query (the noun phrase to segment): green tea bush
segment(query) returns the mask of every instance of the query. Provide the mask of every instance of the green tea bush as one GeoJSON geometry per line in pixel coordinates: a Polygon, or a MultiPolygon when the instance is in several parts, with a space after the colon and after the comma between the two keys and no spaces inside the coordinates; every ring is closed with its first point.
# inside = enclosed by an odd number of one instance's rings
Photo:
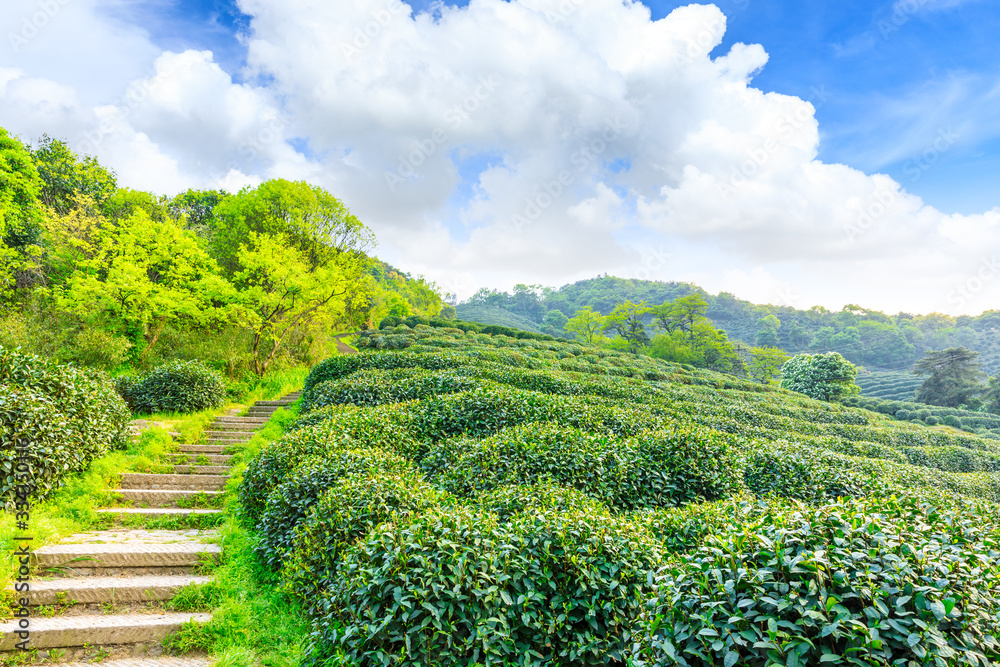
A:
{"type": "Polygon", "coordinates": [[[533,509],[541,509],[557,512],[577,511],[582,512],[593,512],[599,515],[608,510],[604,504],[575,489],[557,484],[549,480],[530,485],[513,485],[490,489],[479,494],[473,498],[474,505],[480,509],[494,514],[499,520],[504,521],[522,512],[533,509]]]}
{"type": "Polygon", "coordinates": [[[341,560],[354,543],[380,524],[388,520],[405,521],[407,517],[448,501],[448,495],[423,481],[417,472],[399,465],[382,469],[370,465],[329,485],[310,510],[294,534],[294,547],[284,569],[285,589],[307,607],[314,607],[319,600],[318,595],[331,587],[337,579],[341,560]]]}
{"type": "Polygon", "coordinates": [[[137,413],[175,412],[188,413],[219,407],[225,403],[228,395],[226,385],[221,375],[198,361],[173,361],[157,367],[142,376],[135,385],[125,381],[121,385],[125,391],[122,396],[128,401],[132,410],[137,413]]]}
{"type": "Polygon", "coordinates": [[[957,417],[953,415],[948,415],[943,418],[942,423],[953,428],[962,429],[962,421],[957,417]]]}
{"type": "Polygon", "coordinates": [[[640,438],[623,440],[610,435],[588,433],[575,428],[548,423],[536,423],[507,430],[482,440],[463,439],[449,442],[432,449],[422,463],[423,469],[440,474],[435,480],[444,488],[462,497],[505,485],[531,485],[546,479],[577,490],[618,510],[678,505],[697,500],[711,500],[730,495],[739,483],[736,457],[729,442],[723,437],[693,428],[654,432],[640,438]]]}
{"type": "Polygon", "coordinates": [[[925,418],[924,421],[928,426],[935,426],[941,423],[941,421],[937,416],[930,415],[925,418]]]}
{"type": "Polygon", "coordinates": [[[412,463],[402,457],[377,449],[349,449],[307,459],[296,467],[286,479],[270,493],[256,528],[260,536],[256,551],[268,565],[276,570],[290,553],[293,531],[319,497],[343,478],[375,471],[390,473],[417,472],[412,463]]]}
{"type": "Polygon", "coordinates": [[[307,664],[319,664],[337,651],[359,664],[452,667],[460,665],[623,665],[631,643],[631,628],[647,594],[647,574],[660,561],[655,542],[639,525],[604,512],[531,509],[500,522],[494,514],[461,507],[439,507],[426,510],[407,521],[384,523],[372,530],[339,564],[340,581],[323,600],[307,664]]]}
{"type": "Polygon", "coordinates": [[[315,385],[303,394],[302,413],[332,405],[349,404],[361,406],[372,406],[411,400],[439,394],[459,392],[474,387],[474,380],[447,372],[431,372],[412,368],[387,371],[379,370],[361,370],[339,380],[328,380],[315,385]]]}
{"type": "Polygon", "coordinates": [[[856,467],[856,459],[836,453],[789,443],[776,442],[754,448],[746,457],[744,468],[744,479],[747,489],[756,494],[773,495],[805,501],[816,502],[839,497],[860,497],[871,493],[888,491],[888,481],[874,471],[867,471],[856,467]]]}
{"type": "Polygon", "coordinates": [[[990,665],[1000,653],[1000,560],[997,556],[996,508],[953,502],[945,506],[910,497],[897,500],[882,498],[847,500],[819,507],[778,508],[752,523],[733,521],[726,530],[710,536],[682,560],[673,560],[656,575],[657,590],[643,612],[633,658],[636,665],[687,665],[691,667],[844,664],[871,665],[990,665]],[[995,520],[986,524],[974,517],[985,514],[995,520]]]}
{"type": "Polygon", "coordinates": [[[57,364],[39,357],[0,347],[0,394],[2,398],[3,426],[0,430],[0,495],[6,505],[12,502],[15,483],[14,462],[18,457],[16,448],[19,444],[29,455],[31,471],[28,475],[38,498],[44,497],[60,485],[66,474],[83,470],[92,460],[113,450],[126,448],[129,438],[130,415],[126,405],[116,392],[113,383],[103,372],[57,364]]]}

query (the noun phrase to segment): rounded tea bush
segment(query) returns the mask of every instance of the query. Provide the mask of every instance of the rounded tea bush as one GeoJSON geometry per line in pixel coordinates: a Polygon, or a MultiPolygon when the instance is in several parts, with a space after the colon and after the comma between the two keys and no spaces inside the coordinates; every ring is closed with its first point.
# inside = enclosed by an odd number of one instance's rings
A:
{"type": "Polygon", "coordinates": [[[83,470],[94,458],[128,445],[131,414],[109,378],[104,372],[58,364],[45,359],[0,346],[0,408],[3,424],[0,428],[0,492],[6,504],[12,502],[15,483],[13,470],[18,444],[31,453],[33,470],[30,475],[36,498],[42,498],[61,485],[66,474],[83,470]]]}
{"type": "Polygon", "coordinates": [[[941,498],[929,502],[916,497],[847,500],[819,507],[779,507],[749,523],[737,517],[681,560],[673,560],[656,575],[657,593],[648,601],[640,622],[634,656],[636,666],[685,665],[692,667],[844,664],[977,666],[993,664],[1000,651],[1000,561],[997,557],[998,524],[982,521],[983,515],[996,517],[995,509],[941,498]]]}
{"type": "Polygon", "coordinates": [[[928,415],[924,420],[925,424],[929,426],[935,426],[941,424],[941,419],[932,415],[928,415]]]}
{"type": "Polygon", "coordinates": [[[649,594],[648,573],[660,563],[656,543],[641,526],[605,511],[553,511],[547,508],[530,509],[504,520],[491,513],[460,506],[439,506],[415,515],[408,521],[391,521],[378,525],[342,557],[336,582],[322,599],[306,663],[317,665],[338,652],[357,664],[450,667],[473,665],[571,665],[584,667],[624,664],[632,642],[632,626],[649,594]]]}
{"type": "Polygon", "coordinates": [[[130,405],[136,413],[174,412],[189,413],[218,407],[224,404],[228,394],[226,385],[220,374],[198,361],[173,361],[155,368],[141,377],[137,385],[129,388],[131,400],[130,405]]]}

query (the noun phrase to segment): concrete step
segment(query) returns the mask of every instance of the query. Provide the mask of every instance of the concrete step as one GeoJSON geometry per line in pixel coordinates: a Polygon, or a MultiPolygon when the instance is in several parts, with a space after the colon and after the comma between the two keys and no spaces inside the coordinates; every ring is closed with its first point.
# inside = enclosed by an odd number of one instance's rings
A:
{"type": "MultiPolygon", "coordinates": [[[[208,667],[213,664],[212,660],[205,658],[191,658],[162,657],[158,658],[142,658],[106,661],[99,662],[100,667],[208,667]]],[[[70,664],[51,665],[48,667],[94,667],[94,663],[68,663],[70,664]]]]}
{"type": "Polygon", "coordinates": [[[228,475],[232,466],[193,465],[173,465],[173,471],[175,474],[184,475],[196,474],[197,475],[228,475]]]}
{"type": "Polygon", "coordinates": [[[200,454],[223,454],[226,449],[226,445],[180,445],[178,448],[181,453],[191,454],[196,456],[200,454]]]}
{"type": "Polygon", "coordinates": [[[44,572],[57,568],[96,570],[108,568],[193,568],[203,561],[218,559],[222,549],[216,544],[193,541],[159,542],[128,541],[105,543],[76,543],[49,545],[36,550],[33,555],[38,568],[44,572]]]}
{"type": "Polygon", "coordinates": [[[210,424],[208,428],[210,432],[220,431],[235,434],[252,434],[258,432],[265,422],[259,423],[216,423],[210,424]]]}
{"type": "Polygon", "coordinates": [[[298,398],[293,399],[282,399],[266,401],[258,401],[251,406],[251,409],[256,408],[269,408],[273,407],[277,408],[284,407],[294,404],[298,398]]]}
{"type": "MultiPolygon", "coordinates": [[[[146,644],[160,642],[170,633],[179,629],[187,621],[207,622],[212,617],[208,614],[178,613],[162,614],[132,614],[108,616],[72,616],[45,618],[31,618],[30,623],[30,644],[32,648],[43,649],[82,646],[86,644],[94,646],[111,645],[146,644]]],[[[17,636],[18,622],[14,620],[0,626],[0,650],[12,651],[19,640],[17,636]]]]}
{"type": "Polygon", "coordinates": [[[259,426],[267,422],[267,420],[262,418],[244,417],[218,417],[211,423],[214,424],[241,426],[259,426]]]}
{"type": "MultiPolygon", "coordinates": [[[[205,658],[192,658],[161,657],[157,658],[141,658],[106,661],[99,662],[100,667],[208,667],[213,664],[212,660],[205,658]]],[[[75,663],[52,665],[48,667],[94,667],[94,663],[75,663]]]]}
{"type": "Polygon", "coordinates": [[[186,575],[168,576],[106,577],[66,578],[31,582],[30,602],[33,606],[61,604],[86,604],[106,602],[125,603],[172,599],[181,588],[193,584],[203,584],[211,582],[213,578],[208,576],[186,575]]]}
{"type": "Polygon", "coordinates": [[[213,500],[222,495],[217,491],[207,491],[172,489],[119,489],[117,493],[120,500],[131,503],[135,506],[147,506],[153,508],[165,508],[178,507],[178,502],[195,500],[200,494],[204,494],[209,500],[213,500]]]}
{"type": "Polygon", "coordinates": [[[211,440],[231,440],[237,442],[245,442],[249,440],[256,431],[216,431],[214,430],[202,432],[206,439],[211,440]]]}
{"type": "Polygon", "coordinates": [[[171,454],[167,456],[168,462],[177,465],[229,465],[233,457],[229,455],[201,454],[171,454]],[[204,464],[197,462],[204,459],[204,464]]]}
{"type": "Polygon", "coordinates": [[[147,489],[151,490],[168,489],[199,490],[207,490],[220,491],[224,489],[227,476],[221,475],[209,475],[187,474],[183,475],[169,474],[126,473],[122,475],[121,489],[147,489]]]}
{"type": "Polygon", "coordinates": [[[147,507],[142,508],[129,507],[125,508],[109,508],[96,510],[98,513],[115,514],[135,514],[153,516],[178,516],[189,515],[218,514],[223,511],[219,509],[199,509],[177,508],[147,507]]]}

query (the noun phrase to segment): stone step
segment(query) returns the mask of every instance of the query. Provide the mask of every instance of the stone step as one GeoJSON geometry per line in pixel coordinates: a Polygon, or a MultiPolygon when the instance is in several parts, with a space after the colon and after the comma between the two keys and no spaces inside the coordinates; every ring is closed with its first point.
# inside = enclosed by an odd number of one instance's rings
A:
{"type": "Polygon", "coordinates": [[[140,508],[132,507],[125,507],[121,508],[109,508],[97,510],[98,513],[117,514],[134,514],[154,516],[178,516],[189,515],[218,514],[223,511],[219,509],[175,508],[151,507],[140,508]]]}
{"type": "Polygon", "coordinates": [[[258,426],[264,424],[267,420],[262,418],[246,417],[217,417],[211,424],[219,424],[239,426],[258,426]]]}
{"type": "Polygon", "coordinates": [[[166,456],[171,464],[178,465],[229,465],[232,459],[232,455],[201,454],[171,454],[166,456]],[[205,464],[199,463],[198,460],[205,460],[205,464]]]}
{"type": "Polygon", "coordinates": [[[211,500],[218,497],[222,494],[217,491],[209,491],[170,489],[120,489],[116,492],[120,500],[131,503],[135,506],[147,506],[153,508],[163,508],[178,507],[178,501],[190,501],[195,499],[202,493],[211,500]]]}
{"type": "Polygon", "coordinates": [[[178,448],[181,453],[186,453],[195,455],[202,454],[223,454],[226,448],[226,445],[180,445],[178,448]]]}
{"type": "Polygon", "coordinates": [[[208,576],[186,575],[169,576],[105,577],[67,578],[32,582],[29,598],[32,606],[62,604],[86,604],[106,602],[125,603],[172,599],[180,589],[192,584],[203,584],[211,582],[213,578],[208,576]]]}
{"type": "MultiPolygon", "coordinates": [[[[207,622],[212,617],[208,614],[180,613],[161,614],[133,614],[106,616],[71,616],[44,618],[31,618],[30,623],[30,648],[44,649],[82,646],[86,644],[94,646],[113,645],[146,644],[160,642],[170,633],[179,629],[187,621],[207,622]]],[[[14,620],[0,626],[0,651],[13,651],[18,640],[18,621],[14,620]]]]}
{"type": "Polygon", "coordinates": [[[189,475],[193,474],[200,475],[228,475],[232,466],[193,465],[174,465],[173,470],[174,474],[183,475],[189,475]]]}
{"type": "MultiPolygon", "coordinates": [[[[161,657],[157,658],[141,658],[107,661],[99,662],[100,667],[208,667],[213,664],[212,660],[205,658],[192,658],[161,657]]],[[[75,663],[52,665],[48,667],[94,667],[95,663],[75,663]]]]}
{"type": "Polygon", "coordinates": [[[193,541],[163,542],[156,543],[128,541],[107,543],[75,543],[50,545],[37,549],[33,555],[39,569],[45,571],[60,568],[99,570],[103,568],[192,568],[207,560],[216,560],[221,553],[221,548],[218,544],[204,543],[193,541]]]}
{"type": "Polygon", "coordinates": [[[247,416],[262,418],[269,418],[280,408],[274,407],[276,408],[250,408],[247,413],[247,416]]]}
{"type": "Polygon", "coordinates": [[[258,401],[251,406],[251,409],[256,408],[279,407],[285,407],[294,404],[298,398],[293,399],[282,399],[267,401],[258,401]]]}
{"type": "MultiPolygon", "coordinates": [[[[192,658],[160,657],[158,658],[142,658],[106,661],[99,662],[100,667],[209,667],[214,662],[206,658],[192,658]]],[[[50,665],[50,667],[94,667],[94,663],[70,663],[68,664],[50,665]]]]}
{"type": "Polygon", "coordinates": [[[267,422],[261,422],[259,423],[214,423],[209,426],[209,432],[220,432],[240,434],[245,433],[250,434],[255,433],[267,422]]]}
{"type": "Polygon", "coordinates": [[[211,490],[219,491],[224,489],[227,477],[222,475],[207,475],[187,474],[183,475],[165,474],[126,473],[122,475],[121,489],[148,489],[153,490],[164,489],[211,490]]]}
{"type": "Polygon", "coordinates": [[[245,442],[249,440],[256,431],[206,431],[202,434],[209,440],[232,440],[238,442],[245,442]]]}

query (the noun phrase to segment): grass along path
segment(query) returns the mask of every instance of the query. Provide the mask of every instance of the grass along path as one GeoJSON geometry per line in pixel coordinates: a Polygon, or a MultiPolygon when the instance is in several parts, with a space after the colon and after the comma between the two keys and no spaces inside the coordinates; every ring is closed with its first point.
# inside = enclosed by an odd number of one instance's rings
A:
{"type": "MultiPolygon", "coordinates": [[[[109,658],[159,655],[162,651],[161,641],[188,621],[203,623],[212,617],[195,609],[209,605],[213,581],[210,575],[222,554],[220,532],[212,528],[225,518],[219,507],[235,449],[243,446],[278,409],[297,400],[297,394],[280,401],[256,402],[245,417],[236,417],[236,410],[218,418],[203,435],[209,444],[181,446],[171,454],[169,433],[159,428],[145,432],[128,462],[146,471],[107,475],[109,465],[126,462],[117,458],[91,469],[89,483],[75,486],[105,487],[94,502],[104,508],[84,507],[83,524],[103,524],[105,530],[76,534],[60,543],[36,549],[33,559],[34,581],[28,594],[33,615],[29,620],[29,651],[16,651],[16,620],[0,628],[0,649],[7,664],[49,660],[97,660],[109,658]],[[118,491],[107,488],[116,477],[122,484],[118,491]]],[[[182,664],[206,665],[210,662],[196,659],[182,664]]],[[[133,664],[164,665],[163,661],[153,660],[133,664]]]]}

